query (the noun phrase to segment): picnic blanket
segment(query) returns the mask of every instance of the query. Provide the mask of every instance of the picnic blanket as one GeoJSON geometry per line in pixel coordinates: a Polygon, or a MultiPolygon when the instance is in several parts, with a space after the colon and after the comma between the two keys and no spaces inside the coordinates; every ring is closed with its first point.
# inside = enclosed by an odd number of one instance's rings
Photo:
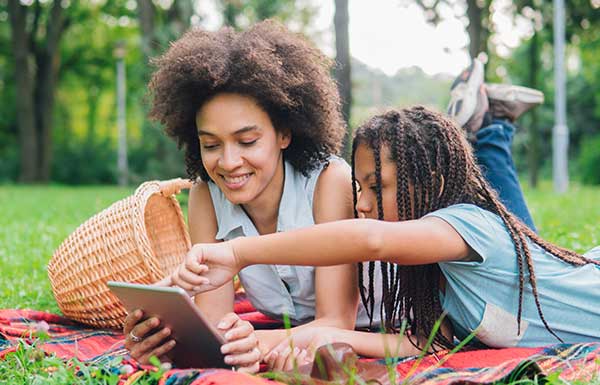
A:
{"type": "MultiPolygon", "coordinates": [[[[429,385],[442,385],[460,383],[482,384],[554,373],[565,380],[598,378],[600,374],[600,342],[569,345],[559,344],[541,348],[524,348],[490,349],[463,352],[450,355],[446,352],[426,356],[420,361],[411,357],[394,362],[398,382],[410,375],[410,384],[429,385]]],[[[0,361],[18,348],[19,340],[34,344],[43,352],[67,359],[75,357],[80,360],[98,365],[109,365],[117,357],[124,357],[119,364],[130,369],[110,368],[122,373],[120,384],[126,385],[153,368],[140,365],[131,360],[123,346],[123,336],[119,331],[91,329],[54,314],[30,310],[0,310],[0,361]],[[35,336],[41,331],[49,337],[36,342],[35,336]]],[[[327,379],[320,380],[289,374],[277,376],[277,382],[260,377],[219,369],[171,369],[164,373],[160,383],[172,385],[185,384],[197,385],[206,384],[261,384],[293,383],[333,384],[327,379]]],[[[255,311],[246,300],[236,302],[236,309],[243,318],[255,323],[257,327],[272,327],[281,324],[255,311]]],[[[384,363],[382,360],[361,360],[360,364],[384,363]]]]}

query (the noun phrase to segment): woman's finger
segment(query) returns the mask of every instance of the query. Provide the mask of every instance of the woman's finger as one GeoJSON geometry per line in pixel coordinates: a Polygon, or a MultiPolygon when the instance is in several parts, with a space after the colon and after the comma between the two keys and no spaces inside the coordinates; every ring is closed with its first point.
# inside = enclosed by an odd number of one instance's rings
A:
{"type": "Polygon", "coordinates": [[[258,373],[260,366],[259,362],[257,362],[249,366],[242,366],[237,368],[237,371],[243,373],[253,374],[258,373]]]}
{"type": "Polygon", "coordinates": [[[153,356],[157,357],[159,360],[164,361],[163,356],[174,348],[176,344],[175,340],[172,339],[157,347],[151,351],[143,355],[138,362],[146,364],[150,362],[150,358],[153,356]]]}
{"type": "Polygon", "coordinates": [[[144,321],[138,323],[125,334],[125,346],[128,350],[132,350],[132,348],[139,345],[140,341],[144,340],[148,334],[155,329],[160,325],[160,321],[155,317],[152,317],[144,321]],[[141,340],[134,340],[138,338],[141,340]]]}
{"type": "Polygon", "coordinates": [[[137,309],[132,312],[128,314],[124,322],[124,328],[123,330],[125,335],[126,335],[138,324],[141,319],[143,315],[143,312],[139,309],[137,309]]]}
{"type": "Polygon", "coordinates": [[[244,338],[227,343],[221,346],[221,352],[224,354],[232,354],[241,353],[249,351],[258,345],[258,341],[255,334],[251,333],[250,335],[244,338]]]}
{"type": "Polygon", "coordinates": [[[234,313],[227,313],[225,316],[224,315],[216,327],[222,331],[228,331],[234,327],[238,321],[241,321],[238,315],[234,313]]]}
{"type": "Polygon", "coordinates": [[[247,366],[253,365],[255,362],[259,362],[261,354],[258,348],[254,348],[248,352],[237,354],[225,355],[224,362],[229,365],[242,366],[242,367],[247,366]]]}
{"type": "Polygon", "coordinates": [[[171,333],[170,329],[164,328],[145,338],[141,341],[133,344],[133,346],[129,349],[133,358],[143,356],[155,349],[164,342],[165,339],[168,338],[171,333]]]}
{"type": "Polygon", "coordinates": [[[238,320],[233,326],[233,327],[224,334],[224,338],[229,342],[245,338],[252,334],[254,330],[253,326],[247,321],[238,320]]]}

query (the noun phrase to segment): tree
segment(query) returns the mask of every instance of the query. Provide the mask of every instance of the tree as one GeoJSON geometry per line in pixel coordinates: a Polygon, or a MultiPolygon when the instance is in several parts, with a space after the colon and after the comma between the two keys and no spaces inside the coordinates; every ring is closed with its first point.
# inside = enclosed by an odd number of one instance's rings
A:
{"type": "Polygon", "coordinates": [[[467,31],[470,39],[469,44],[469,53],[471,58],[475,57],[481,52],[488,53],[488,42],[491,34],[490,19],[490,7],[493,0],[416,0],[416,2],[424,11],[429,22],[436,25],[442,20],[441,9],[443,4],[450,7],[460,4],[466,7],[466,13],[468,20],[467,31]]]}
{"type": "Polygon", "coordinates": [[[334,75],[338,84],[342,105],[342,110],[343,116],[348,128],[344,141],[344,149],[347,155],[349,151],[349,144],[351,135],[350,130],[350,118],[352,99],[351,68],[351,63],[349,41],[349,19],[348,0],[335,0],[335,9],[334,22],[336,41],[336,65],[334,71],[334,75]]]}
{"type": "Polygon", "coordinates": [[[52,123],[57,74],[60,66],[59,43],[68,22],[64,17],[61,0],[56,0],[51,3],[49,11],[45,12],[47,7],[37,0],[30,6],[25,6],[17,0],[8,0],[8,10],[11,27],[12,47],[15,63],[16,102],[20,149],[20,174],[19,179],[23,182],[45,182],[49,180],[52,158],[52,123]],[[29,19],[33,19],[28,30],[29,19]]]}

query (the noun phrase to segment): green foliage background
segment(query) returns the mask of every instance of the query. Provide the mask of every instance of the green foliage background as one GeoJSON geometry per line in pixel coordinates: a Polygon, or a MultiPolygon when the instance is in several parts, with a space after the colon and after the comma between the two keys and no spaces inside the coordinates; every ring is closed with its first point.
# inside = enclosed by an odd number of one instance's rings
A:
{"type": "MultiPolygon", "coordinates": [[[[127,82],[127,119],[131,184],[147,179],[167,178],[184,174],[182,156],[173,142],[163,135],[160,127],[147,121],[146,83],[151,70],[141,49],[141,33],[135,1],[117,0],[66,3],[65,14],[70,21],[60,46],[60,69],[54,115],[52,180],[59,183],[78,184],[116,183],[116,128],[114,47],[117,41],[124,41],[127,48],[126,62],[127,82]]],[[[547,100],[534,116],[527,116],[520,122],[523,129],[517,134],[515,152],[518,167],[522,172],[541,167],[542,177],[551,175],[551,131],[553,124],[553,81],[552,14],[551,2],[520,0],[511,5],[512,18],[529,18],[535,33],[510,52],[509,56],[498,57],[494,44],[490,43],[490,56],[487,75],[489,80],[533,86],[544,91],[547,100]],[[538,65],[531,67],[531,43],[536,41],[538,65]],[[534,162],[530,155],[533,150],[540,154],[534,162]]],[[[568,0],[567,5],[568,60],[571,64],[568,75],[568,120],[571,133],[570,140],[571,171],[575,178],[587,183],[600,183],[600,168],[598,164],[600,125],[600,12],[591,0],[568,0]]],[[[443,110],[448,99],[448,87],[452,79],[450,75],[428,76],[417,68],[405,69],[390,77],[355,60],[353,66],[353,105],[351,127],[355,127],[369,116],[386,108],[404,106],[417,103],[424,104],[443,110]]],[[[15,110],[14,67],[10,38],[11,34],[6,1],[0,1],[0,91],[3,101],[0,105],[0,181],[17,181],[19,172],[19,147],[15,110]]],[[[225,22],[239,29],[266,17],[276,17],[293,28],[318,39],[320,34],[310,34],[310,25],[318,9],[317,4],[306,0],[254,0],[246,2],[220,0],[216,2],[225,22]]],[[[157,36],[151,48],[155,54],[160,54],[179,33],[170,15],[174,3],[156,1],[157,15],[155,21],[157,36]]],[[[50,2],[41,2],[43,15],[47,14],[50,2]]],[[[202,22],[197,13],[194,23],[202,22]]],[[[399,50],[398,55],[408,54],[399,50]]]]}

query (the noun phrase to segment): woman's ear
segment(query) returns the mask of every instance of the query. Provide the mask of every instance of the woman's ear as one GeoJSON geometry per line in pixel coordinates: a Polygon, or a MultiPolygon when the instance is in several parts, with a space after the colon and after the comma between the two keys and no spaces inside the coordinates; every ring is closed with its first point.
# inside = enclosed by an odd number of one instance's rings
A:
{"type": "Polygon", "coordinates": [[[292,137],[291,132],[289,129],[286,128],[278,132],[278,136],[279,146],[281,150],[285,149],[290,145],[292,137]]]}

